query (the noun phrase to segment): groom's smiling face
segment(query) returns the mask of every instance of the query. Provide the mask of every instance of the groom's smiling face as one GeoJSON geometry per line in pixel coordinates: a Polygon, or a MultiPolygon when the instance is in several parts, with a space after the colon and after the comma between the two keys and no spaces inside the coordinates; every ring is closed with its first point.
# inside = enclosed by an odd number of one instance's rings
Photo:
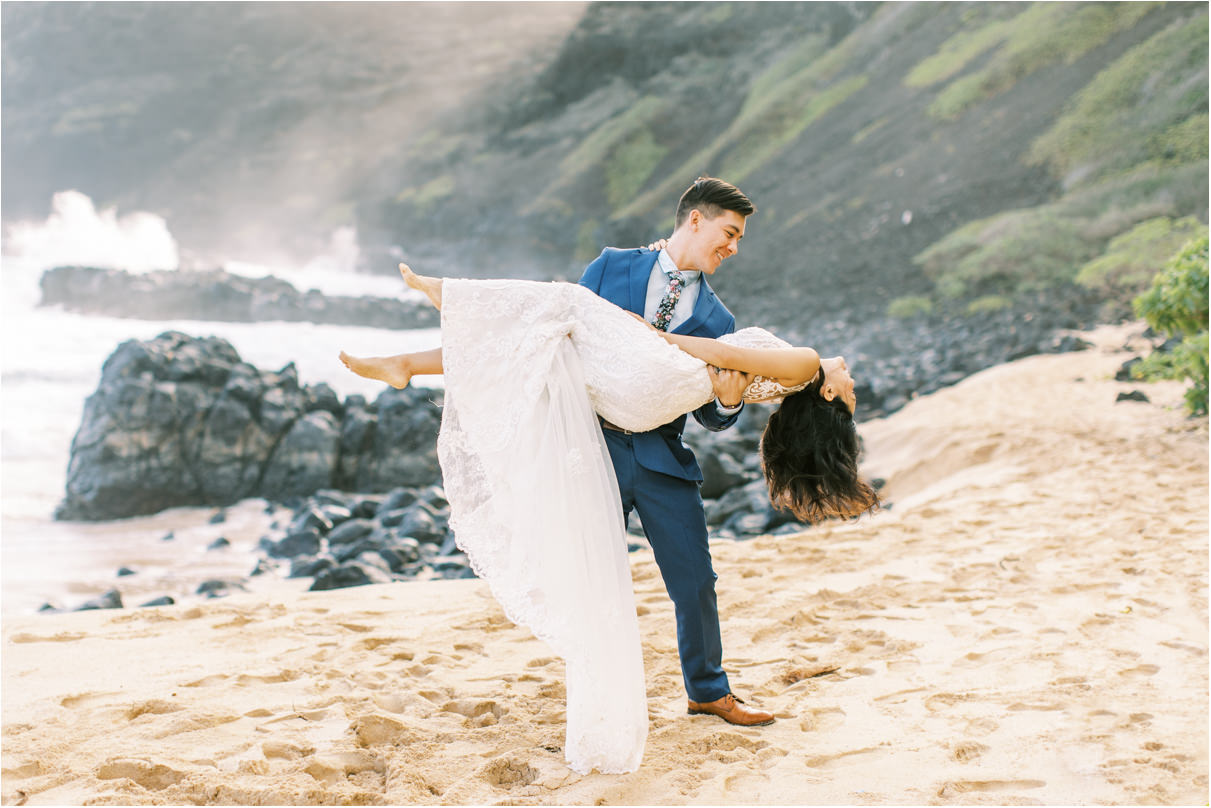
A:
{"type": "Polygon", "coordinates": [[[687,223],[691,227],[692,243],[689,256],[693,264],[682,268],[699,270],[706,274],[713,274],[723,261],[737,253],[740,239],[744,236],[746,217],[735,211],[722,209],[716,216],[709,218],[698,210],[693,210],[687,223]]]}

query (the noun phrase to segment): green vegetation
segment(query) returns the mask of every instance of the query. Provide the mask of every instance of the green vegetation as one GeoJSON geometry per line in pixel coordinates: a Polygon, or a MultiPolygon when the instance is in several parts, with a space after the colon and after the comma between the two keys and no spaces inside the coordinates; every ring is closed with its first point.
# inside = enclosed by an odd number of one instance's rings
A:
{"type": "Polygon", "coordinates": [[[615,213],[616,218],[648,212],[681,193],[694,176],[708,170],[727,177],[730,182],[741,183],[745,175],[774,157],[814,121],[861,87],[850,79],[837,88],[831,84],[851,59],[858,30],[829,50],[826,37],[819,35],[805,37],[753,81],[738,114],[725,131],[670,172],[665,179],[615,213]],[[726,170],[709,168],[730,151],[732,166],[726,170]]]}
{"type": "Polygon", "coordinates": [[[627,107],[625,112],[608,120],[605,124],[597,128],[575,149],[562,160],[559,167],[560,183],[565,185],[569,179],[591,168],[602,166],[613,151],[647,127],[653,119],[662,114],[666,106],[665,100],[655,96],[645,96],[627,107]]]}
{"type": "Polygon", "coordinates": [[[1012,299],[1001,295],[987,295],[974,300],[967,305],[965,310],[968,315],[977,315],[990,313],[1008,308],[1012,306],[1012,299]]]}
{"type": "Polygon", "coordinates": [[[1170,219],[1182,211],[1206,209],[1207,162],[1178,166],[1162,166],[1150,162],[1128,173],[1085,187],[1047,205],[1005,212],[961,226],[914,257],[943,298],[968,298],[981,295],[1009,296],[1078,281],[1124,303],[1139,290],[1169,253],[1203,227],[1193,218],[1170,219]]]}
{"type": "Polygon", "coordinates": [[[1174,24],[1131,49],[1101,73],[1072,100],[1056,124],[1033,144],[1028,157],[1035,164],[1046,164],[1060,177],[1083,168],[1086,182],[1150,160],[1170,165],[1208,159],[1207,17],[1204,5],[1202,13],[1183,23],[1174,24]]]}
{"type": "Polygon", "coordinates": [[[887,307],[887,316],[898,319],[907,319],[921,315],[926,315],[931,313],[933,309],[933,304],[929,297],[923,296],[904,296],[892,300],[887,307]]]}
{"type": "Polygon", "coordinates": [[[615,148],[606,165],[606,194],[611,209],[616,209],[629,202],[648,180],[655,169],[668,153],[669,148],[656,140],[649,129],[645,128],[636,133],[615,148]]]}
{"type": "Polygon", "coordinates": [[[971,61],[991,48],[1002,43],[1013,30],[1009,21],[997,20],[975,30],[961,30],[941,45],[938,52],[917,64],[904,79],[903,83],[907,86],[917,88],[926,87],[950,78],[965,68],[971,61]]]}
{"type": "Polygon", "coordinates": [[[729,2],[721,2],[717,3],[712,3],[707,6],[707,10],[703,18],[704,23],[711,25],[719,25],[731,18],[735,10],[733,3],[729,2]]]}
{"type": "Polygon", "coordinates": [[[433,179],[421,186],[408,188],[396,195],[395,202],[402,204],[409,204],[417,211],[423,213],[429,211],[435,203],[452,195],[456,187],[455,179],[450,174],[445,174],[433,179]]]}
{"type": "Polygon", "coordinates": [[[870,135],[879,130],[889,122],[889,117],[884,116],[871,123],[856,133],[851,139],[851,144],[855,145],[859,144],[863,141],[870,135]]]}
{"type": "Polygon", "coordinates": [[[595,219],[587,219],[580,224],[577,235],[574,258],[577,263],[588,263],[597,257],[600,252],[600,248],[596,232],[599,222],[595,219]]]}
{"type": "Polygon", "coordinates": [[[975,56],[993,46],[998,39],[1003,41],[982,69],[952,81],[938,96],[928,112],[936,118],[953,119],[971,106],[1008,89],[1021,79],[1042,68],[1061,63],[1071,63],[1118,32],[1132,28],[1154,3],[1062,3],[1036,2],[1011,20],[994,22],[956,42],[953,36],[934,57],[919,64],[910,74],[918,82],[928,83],[966,57],[949,75],[956,73],[975,56]]]}
{"type": "Polygon", "coordinates": [[[774,157],[801,135],[813,122],[844,101],[867,84],[869,77],[858,75],[839,82],[805,98],[787,99],[783,103],[768,109],[762,117],[763,123],[754,126],[736,146],[722,173],[734,182],[740,182],[755,170],[774,157]]]}
{"type": "Polygon", "coordinates": [[[969,223],[914,257],[944,297],[959,298],[985,294],[1014,294],[1048,287],[1061,282],[1072,280],[1078,267],[1097,255],[1097,246],[1082,233],[1079,221],[1066,217],[1054,205],[1017,210],[969,223]]]}
{"type": "Polygon", "coordinates": [[[1182,245],[1198,235],[1206,233],[1207,228],[1193,217],[1186,217],[1175,222],[1167,217],[1157,217],[1141,222],[1127,232],[1113,238],[1101,256],[1085,264],[1077,274],[1076,281],[1082,285],[1103,291],[1108,298],[1119,299],[1139,293],[1156,273],[1158,267],[1182,245]]]}
{"type": "Polygon", "coordinates": [[[1208,410],[1208,239],[1206,234],[1190,241],[1157,273],[1149,290],[1137,297],[1134,303],[1136,314],[1142,317],[1155,329],[1171,337],[1182,337],[1182,342],[1169,353],[1155,352],[1136,366],[1135,374],[1140,378],[1191,379],[1192,387],[1186,393],[1187,410],[1192,414],[1206,414],[1208,410]]]}
{"type": "Polygon", "coordinates": [[[666,99],[649,95],[626,107],[625,111],[595,129],[559,163],[557,179],[522,211],[523,215],[535,215],[547,210],[557,197],[587,172],[598,171],[602,173],[609,205],[613,210],[631,200],[667,153],[668,147],[658,142],[650,130],[650,124],[666,112],[668,104],[666,99]]]}

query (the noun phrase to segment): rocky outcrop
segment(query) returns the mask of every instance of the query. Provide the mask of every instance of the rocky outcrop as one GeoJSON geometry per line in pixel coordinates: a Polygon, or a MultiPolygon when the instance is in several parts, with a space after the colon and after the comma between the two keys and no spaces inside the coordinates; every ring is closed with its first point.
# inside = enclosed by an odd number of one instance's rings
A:
{"type": "Polygon", "coordinates": [[[174,270],[133,273],[120,270],[78,266],[62,266],[45,271],[41,278],[42,306],[56,305],[70,311],[128,318],[157,320],[188,319],[236,322],[297,321],[394,329],[438,327],[439,313],[427,304],[386,298],[331,296],[314,289],[302,293],[288,282],[274,277],[251,278],[219,270],[174,270]]]}
{"type": "Polygon", "coordinates": [[[83,419],[72,443],[65,498],[55,515],[64,519],[108,519],[150,513],[174,506],[228,504],[250,496],[282,501],[328,488],[383,492],[399,485],[428,485],[440,477],[435,450],[440,392],[388,389],[372,403],[353,395],[343,402],[328,385],[300,385],[293,363],[275,372],[260,370],[242,360],[227,340],[195,337],[169,331],[150,341],[127,340],[106,361],[98,388],[86,401],[83,419]]]}
{"type": "MultiPolygon", "coordinates": [[[[107,359],[97,391],[87,400],[82,422],[73,442],[65,498],[56,516],[68,519],[109,519],[149,513],[176,506],[228,504],[250,496],[283,502],[327,489],[373,493],[441,484],[435,446],[440,419],[441,391],[385,390],[373,403],[356,394],[342,401],[327,384],[301,385],[293,364],[272,373],[243,362],[227,341],[168,332],[148,342],[126,341],[107,359]]],[[[975,318],[924,317],[885,325],[873,319],[861,330],[839,322],[812,322],[813,339],[799,341],[848,358],[858,380],[859,420],[894,412],[915,396],[929,393],[987,367],[1032,354],[1082,349],[1081,340],[1055,331],[1090,321],[1097,307],[1090,301],[1062,305],[1037,302],[1029,313],[1012,307],[975,318]]],[[[747,407],[738,426],[721,433],[707,433],[691,424],[685,440],[696,452],[704,474],[702,492],[711,526],[716,535],[742,537],[783,529],[789,517],[770,508],[761,480],[757,445],[769,408],[759,405],[747,407]]],[[[444,535],[444,529],[410,525],[408,535],[444,535]]]]}

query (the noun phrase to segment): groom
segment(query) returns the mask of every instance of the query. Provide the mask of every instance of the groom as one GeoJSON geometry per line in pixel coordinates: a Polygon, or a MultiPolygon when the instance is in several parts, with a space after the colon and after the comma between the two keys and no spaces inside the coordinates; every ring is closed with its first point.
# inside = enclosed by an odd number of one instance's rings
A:
{"type": "MultiPolygon", "coordinates": [[[[698,489],[703,477],[692,451],[680,441],[687,417],[683,416],[650,432],[632,433],[603,420],[602,427],[619,484],[625,520],[633,509],[637,511],[675,608],[679,651],[690,714],[714,714],[733,724],[752,726],[773,723],[773,714],[747,708],[733,695],[721,664],[722,652],[719,621],[703,503],[698,489]]],[[[702,177],[683,194],[677,208],[674,231],[664,250],[607,248],[586,269],[579,283],[611,302],[641,316],[663,331],[713,338],[735,331],[735,320],[709,287],[704,276],[715,273],[722,261],[737,253],[747,218],[756,208],[737,187],[716,178],[702,177]]],[[[712,369],[712,381],[717,398],[692,413],[705,428],[719,432],[735,423],[743,405],[740,399],[748,379],[738,371],[712,369]]]]}

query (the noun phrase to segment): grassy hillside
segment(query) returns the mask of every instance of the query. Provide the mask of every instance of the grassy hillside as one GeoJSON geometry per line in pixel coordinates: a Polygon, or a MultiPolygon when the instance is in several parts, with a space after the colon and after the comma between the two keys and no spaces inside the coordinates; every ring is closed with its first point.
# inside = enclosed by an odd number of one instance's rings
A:
{"type": "Polygon", "coordinates": [[[99,200],[159,211],[193,251],[309,246],[337,225],[356,224],[370,263],[389,273],[392,248],[443,274],[574,277],[603,245],[631,246],[668,233],[676,196],[700,173],[722,176],[740,184],[758,205],[739,256],[725,264],[715,284],[742,321],[801,329],[816,313],[848,318],[993,311],[1049,289],[1125,302],[1185,237],[1207,224],[1207,5],[1195,3],[719,3],[548,4],[4,4],[4,217],[44,212],[50,191],[76,186],[99,200]]]}
{"type": "Polygon", "coordinates": [[[1204,5],[1154,3],[775,5],[776,11],[736,3],[660,7],[596,4],[539,81],[518,91],[502,114],[483,113],[446,157],[429,165],[378,215],[402,245],[425,255],[429,246],[468,273],[502,271],[573,274],[605,244],[637,244],[668,231],[676,195],[700,172],[737,181],[759,205],[741,255],[724,267],[716,284],[746,319],[788,323],[806,313],[843,309],[925,311],[937,306],[978,311],[1005,305],[1020,292],[1083,283],[1116,300],[1129,300],[1141,273],[1110,268],[1129,243],[1133,266],[1160,267],[1178,239],[1207,218],[1207,10],[1204,5]],[[420,204],[429,174],[443,178],[443,197],[420,204]],[[634,64],[634,52],[667,54],[634,64]]]}

